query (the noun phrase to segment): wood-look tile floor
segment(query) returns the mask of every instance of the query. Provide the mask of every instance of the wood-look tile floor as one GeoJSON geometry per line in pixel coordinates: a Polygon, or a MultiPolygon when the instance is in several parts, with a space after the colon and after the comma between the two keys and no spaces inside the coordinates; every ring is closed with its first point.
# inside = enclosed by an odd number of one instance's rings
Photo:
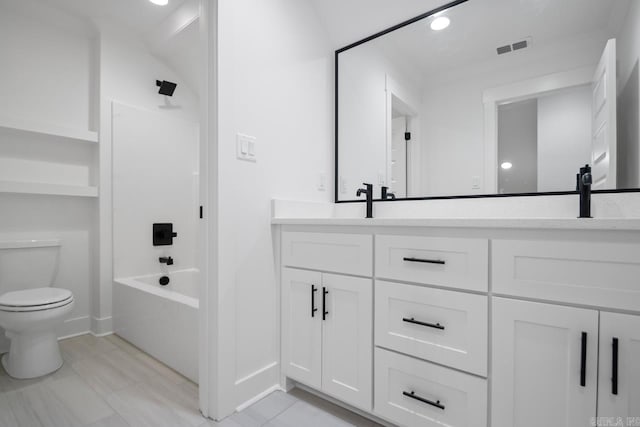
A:
{"type": "Polygon", "coordinates": [[[59,342],[65,363],[61,369],[48,376],[32,380],[17,380],[10,378],[0,367],[0,427],[139,427],[201,427],[212,426],[235,427],[298,427],[342,427],[351,426],[374,427],[375,423],[305,392],[295,389],[290,393],[275,392],[246,409],[218,423],[203,418],[198,409],[198,386],[115,335],[99,339],[89,334],[59,342]]]}

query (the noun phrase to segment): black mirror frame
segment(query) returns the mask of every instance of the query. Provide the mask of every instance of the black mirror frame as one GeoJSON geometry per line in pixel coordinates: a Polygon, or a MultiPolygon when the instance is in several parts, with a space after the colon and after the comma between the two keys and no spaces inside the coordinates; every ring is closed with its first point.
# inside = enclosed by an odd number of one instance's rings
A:
{"type": "MultiPolygon", "coordinates": [[[[335,71],[335,91],[334,124],[335,128],[334,139],[334,199],[335,203],[364,203],[365,199],[339,200],[339,105],[339,54],[392,32],[427,18],[448,9],[467,2],[470,0],[455,0],[451,2],[393,26],[346,46],[335,51],[335,57],[334,61],[335,71]]],[[[575,191],[539,192],[529,193],[488,194],[466,195],[410,197],[391,199],[373,199],[377,202],[392,202],[405,201],[461,199],[513,197],[545,196],[566,195],[574,195],[579,193],[575,191]]],[[[592,194],[630,193],[640,192],[640,188],[631,188],[629,189],[601,190],[594,190],[592,194]]]]}

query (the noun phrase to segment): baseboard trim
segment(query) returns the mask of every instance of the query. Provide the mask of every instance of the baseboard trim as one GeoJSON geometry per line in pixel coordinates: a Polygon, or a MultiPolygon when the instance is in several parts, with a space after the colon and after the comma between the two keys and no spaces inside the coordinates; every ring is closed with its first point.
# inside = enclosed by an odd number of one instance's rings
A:
{"type": "Polygon", "coordinates": [[[91,317],[91,332],[94,336],[98,337],[102,337],[110,335],[114,333],[113,322],[113,318],[110,316],[102,318],[91,317]]]}
{"type": "Polygon", "coordinates": [[[79,317],[65,320],[62,325],[58,326],[57,333],[59,339],[64,339],[86,334],[90,332],[91,326],[91,321],[89,316],[82,316],[84,317],[79,317]]]}
{"type": "Polygon", "coordinates": [[[243,410],[269,395],[270,394],[276,391],[281,391],[286,392],[279,384],[274,384],[274,385],[257,395],[245,402],[236,407],[236,412],[239,412],[243,410]]]}

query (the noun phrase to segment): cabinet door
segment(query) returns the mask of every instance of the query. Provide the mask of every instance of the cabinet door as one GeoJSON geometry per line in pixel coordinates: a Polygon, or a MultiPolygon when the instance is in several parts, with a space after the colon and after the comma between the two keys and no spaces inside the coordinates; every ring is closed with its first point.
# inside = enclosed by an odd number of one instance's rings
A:
{"type": "Polygon", "coordinates": [[[317,388],[321,387],[322,328],[321,295],[322,290],[321,273],[284,268],[282,276],[282,364],[285,375],[304,384],[317,388]]]}
{"type": "Polygon", "coordinates": [[[370,411],[372,407],[372,309],[372,280],[328,274],[323,274],[323,290],[328,292],[324,297],[325,319],[323,327],[323,364],[322,387],[323,391],[351,405],[370,411]]]}
{"type": "Polygon", "coordinates": [[[498,298],[493,298],[492,386],[492,427],[538,427],[543,426],[566,427],[582,427],[590,425],[596,415],[598,336],[598,311],[498,298]]]}
{"type": "Polygon", "coordinates": [[[600,321],[600,348],[598,418],[621,417],[626,424],[627,418],[631,418],[635,421],[640,420],[640,316],[635,316],[601,312],[600,321]],[[617,357],[614,357],[616,349],[617,346],[617,357]]]}

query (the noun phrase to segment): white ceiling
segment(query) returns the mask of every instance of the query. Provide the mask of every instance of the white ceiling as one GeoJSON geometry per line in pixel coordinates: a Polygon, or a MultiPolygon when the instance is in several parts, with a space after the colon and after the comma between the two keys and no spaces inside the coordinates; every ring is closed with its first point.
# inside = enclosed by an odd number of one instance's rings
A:
{"type": "Polygon", "coordinates": [[[157,6],[146,0],[39,0],[61,8],[72,14],[98,23],[105,22],[114,22],[141,36],[147,34],[173,14],[186,0],[170,0],[167,6],[157,6]]]}
{"type": "MultiPolygon", "coordinates": [[[[352,43],[399,23],[448,3],[448,0],[310,0],[317,11],[336,49],[352,43]]],[[[482,2],[486,0],[474,0],[482,2]]]]}
{"type": "MultiPolygon", "coordinates": [[[[531,48],[524,51],[504,55],[510,62],[517,55],[529,55],[544,47],[558,49],[563,45],[565,49],[578,48],[583,48],[591,43],[602,44],[599,49],[604,48],[604,40],[614,34],[631,0],[470,0],[440,14],[451,18],[451,24],[447,29],[437,32],[430,29],[431,18],[423,20],[384,36],[368,43],[378,46],[392,62],[403,64],[408,69],[425,79],[473,64],[497,60],[496,48],[528,38],[532,39],[531,48]]],[[[354,22],[349,32],[358,36],[348,41],[344,38],[340,41],[345,44],[366,35],[357,31],[366,31],[374,26],[392,26],[411,13],[416,14],[414,2],[406,1],[405,15],[397,19],[392,16],[400,16],[399,6],[394,7],[395,12],[386,19],[386,24],[381,24],[384,13],[383,0],[375,0],[373,8],[354,22]]],[[[327,15],[329,9],[325,8],[323,18],[328,28],[341,26],[342,17],[327,15]]],[[[434,2],[421,2],[423,6],[421,12],[427,11],[435,6],[434,2]]],[[[350,8],[359,3],[365,11],[363,0],[349,0],[350,8]]],[[[337,30],[341,37],[351,37],[343,30],[337,30]]],[[[385,3],[399,3],[388,0],[385,3]]]]}

